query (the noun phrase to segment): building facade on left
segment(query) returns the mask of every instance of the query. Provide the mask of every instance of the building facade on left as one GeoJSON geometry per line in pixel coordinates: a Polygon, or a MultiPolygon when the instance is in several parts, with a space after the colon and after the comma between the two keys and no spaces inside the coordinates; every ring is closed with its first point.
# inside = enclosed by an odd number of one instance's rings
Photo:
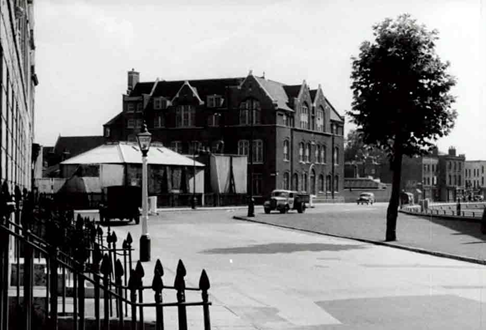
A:
{"type": "Polygon", "coordinates": [[[34,109],[35,87],[38,83],[35,66],[34,17],[34,0],[0,0],[0,130],[1,134],[0,145],[0,169],[2,185],[6,181],[11,191],[17,186],[31,190],[33,175],[33,166],[38,149],[34,143],[34,109]]]}

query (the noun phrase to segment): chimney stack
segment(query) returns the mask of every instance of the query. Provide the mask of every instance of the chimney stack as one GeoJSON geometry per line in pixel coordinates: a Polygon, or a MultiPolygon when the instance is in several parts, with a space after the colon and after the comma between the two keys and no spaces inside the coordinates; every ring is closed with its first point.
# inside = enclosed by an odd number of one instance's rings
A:
{"type": "Polygon", "coordinates": [[[130,93],[134,88],[139,81],[140,76],[138,71],[137,73],[132,67],[132,71],[128,71],[128,81],[127,90],[127,94],[131,94],[130,93]]]}
{"type": "Polygon", "coordinates": [[[456,154],[456,150],[455,147],[451,146],[450,148],[449,146],[449,156],[454,156],[455,158],[456,154]]]}

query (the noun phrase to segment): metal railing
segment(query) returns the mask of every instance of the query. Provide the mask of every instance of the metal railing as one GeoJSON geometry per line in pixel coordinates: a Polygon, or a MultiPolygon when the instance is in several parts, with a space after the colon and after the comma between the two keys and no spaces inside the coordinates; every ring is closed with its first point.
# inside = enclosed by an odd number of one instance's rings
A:
{"type": "Polygon", "coordinates": [[[461,217],[468,218],[481,218],[483,214],[484,210],[484,206],[475,206],[471,208],[464,209],[464,205],[459,209],[455,206],[443,206],[430,208],[422,210],[419,208],[410,208],[405,211],[408,213],[424,215],[449,216],[461,217]]]}
{"type": "Polygon", "coordinates": [[[72,329],[84,329],[88,327],[98,329],[123,329],[130,324],[131,329],[145,329],[144,313],[151,309],[155,312],[155,329],[164,329],[164,309],[169,308],[177,308],[178,329],[188,329],[187,307],[198,306],[202,308],[203,323],[204,329],[210,329],[209,300],[208,292],[210,284],[206,271],[202,270],[198,287],[188,287],[185,280],[186,270],[183,262],[179,260],[173,286],[164,285],[164,270],[159,259],[154,266],[151,286],[144,285],[145,270],[139,260],[136,264],[136,268],[132,268],[132,239],[130,233],[117,247],[118,239],[115,233],[108,228],[106,232],[98,225],[86,218],[64,218],[59,226],[53,219],[43,220],[37,219],[32,210],[28,211],[24,207],[24,212],[4,213],[0,218],[0,259],[2,267],[0,271],[0,330],[15,329],[32,329],[41,325],[49,329],[58,329],[60,320],[70,323],[72,329]],[[193,302],[186,301],[187,292],[200,292],[200,298],[193,302]],[[164,301],[163,293],[174,292],[175,297],[174,301],[164,301]],[[38,271],[39,267],[44,267],[45,271],[38,271]]]}

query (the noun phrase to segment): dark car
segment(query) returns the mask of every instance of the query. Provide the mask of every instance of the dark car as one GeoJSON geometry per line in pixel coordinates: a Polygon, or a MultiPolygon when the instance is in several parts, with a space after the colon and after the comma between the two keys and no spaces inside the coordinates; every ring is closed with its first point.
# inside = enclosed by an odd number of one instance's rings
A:
{"type": "Polygon", "coordinates": [[[106,188],[106,195],[104,201],[100,206],[99,213],[101,224],[112,219],[116,219],[134,221],[138,224],[140,220],[141,194],[141,188],[137,186],[111,186],[106,188]]]}
{"type": "Polygon", "coordinates": [[[362,192],[357,200],[357,204],[371,204],[371,206],[374,202],[374,194],[369,192],[364,192],[363,194],[362,192]]]}

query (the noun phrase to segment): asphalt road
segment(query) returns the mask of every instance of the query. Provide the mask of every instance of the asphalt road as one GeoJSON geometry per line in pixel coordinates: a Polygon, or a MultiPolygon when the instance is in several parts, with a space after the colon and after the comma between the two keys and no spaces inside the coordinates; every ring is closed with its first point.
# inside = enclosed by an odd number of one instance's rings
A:
{"type": "MultiPolygon", "coordinates": [[[[164,283],[172,285],[178,260],[183,259],[187,270],[186,286],[197,286],[201,269],[206,269],[211,283],[210,298],[213,303],[211,307],[211,324],[213,329],[236,329],[240,330],[261,329],[323,330],[448,329],[486,329],[486,266],[479,265],[360,242],[248,222],[232,220],[232,215],[243,214],[244,210],[229,211],[202,211],[166,212],[151,217],[148,224],[152,242],[152,261],[144,264],[145,271],[144,284],[150,285],[156,258],[160,258],[165,270],[164,283]]],[[[380,239],[383,229],[378,225],[383,221],[373,217],[383,213],[383,206],[363,207],[357,208],[353,205],[332,205],[313,210],[303,215],[258,214],[258,218],[273,221],[306,223],[315,227],[322,222],[329,228],[346,227],[359,221],[371,236],[380,239]]],[[[137,250],[141,225],[112,225],[117,236],[122,239],[130,230],[137,250]]],[[[192,328],[202,328],[201,311],[197,308],[189,308],[189,321],[192,328]]],[[[168,320],[167,328],[176,327],[175,309],[164,314],[168,320]]],[[[174,301],[175,294],[165,289],[164,302],[174,301]]],[[[187,301],[194,301],[199,297],[188,294],[187,301]]],[[[147,310],[146,319],[155,316],[147,310]]]]}
{"type": "MultiPolygon", "coordinates": [[[[340,204],[316,204],[315,209],[307,209],[304,214],[299,214],[294,210],[287,214],[273,213],[268,215],[264,214],[263,209],[257,208],[255,220],[261,222],[328,234],[369,240],[383,243],[385,237],[386,223],[386,213],[387,203],[376,203],[372,205],[340,204]]],[[[402,246],[406,246],[458,256],[475,259],[482,261],[486,260],[486,235],[481,234],[479,223],[451,220],[446,220],[429,217],[423,217],[399,214],[397,225],[397,240],[394,244],[402,246]]],[[[237,210],[234,215],[246,216],[245,210],[237,210]]]]}

